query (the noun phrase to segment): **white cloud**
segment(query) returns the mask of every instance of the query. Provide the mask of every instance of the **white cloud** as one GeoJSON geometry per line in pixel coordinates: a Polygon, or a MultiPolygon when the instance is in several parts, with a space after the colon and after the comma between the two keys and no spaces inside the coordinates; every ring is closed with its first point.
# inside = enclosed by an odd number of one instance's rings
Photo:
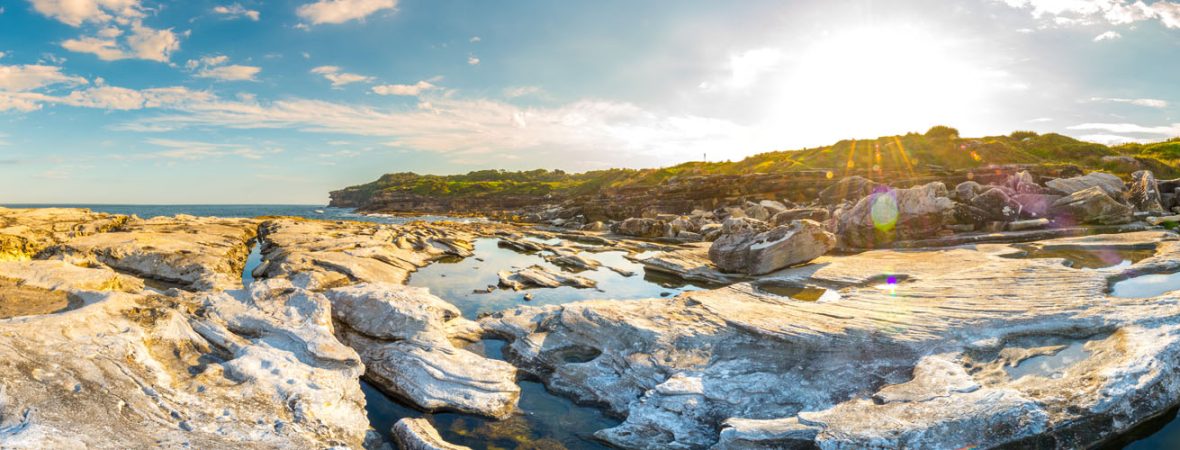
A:
{"type": "Polygon", "coordinates": [[[180,39],[171,29],[156,29],[142,25],[138,20],[131,24],[131,34],[126,36],[124,44],[119,42],[119,37],[123,34],[122,30],[116,27],[107,27],[98,31],[95,36],[72,39],[68,39],[62,42],[62,47],[73,52],[93,54],[102,60],[111,61],[136,58],[161,62],[168,62],[172,53],[180,48],[180,39]]]}
{"type": "Polygon", "coordinates": [[[784,58],[782,50],[771,48],[763,48],[746,51],[731,57],[730,62],[731,75],[726,85],[735,88],[745,88],[755,83],[764,73],[774,70],[780,66],[784,58]]]}
{"type": "Polygon", "coordinates": [[[361,82],[369,82],[373,80],[373,77],[343,72],[342,69],[336,66],[319,66],[309,71],[314,74],[320,75],[329,80],[334,88],[342,87],[349,84],[361,82]]]}
{"type": "Polygon", "coordinates": [[[469,39],[469,42],[473,43],[477,43],[482,41],[481,37],[477,36],[474,36],[469,39]]]}
{"type": "Polygon", "coordinates": [[[437,89],[438,87],[426,81],[420,81],[414,84],[399,84],[379,85],[372,88],[373,92],[380,95],[413,96],[417,96],[427,91],[437,89]]]}
{"type": "Polygon", "coordinates": [[[5,52],[0,51],[0,59],[2,59],[6,54],[5,52]]]}
{"type": "Polygon", "coordinates": [[[381,10],[396,8],[397,0],[320,0],[313,3],[302,5],[296,11],[298,16],[314,24],[338,24],[354,20],[362,19],[381,10]]]}
{"type": "Polygon", "coordinates": [[[1085,123],[1068,127],[1068,129],[1073,130],[1101,131],[1109,133],[1124,134],[1142,134],[1166,136],[1180,136],[1180,123],[1169,125],[1171,126],[1147,126],[1129,123],[1085,123]]]}
{"type": "Polygon", "coordinates": [[[36,92],[10,92],[0,91],[0,110],[32,111],[39,109],[45,104],[54,104],[77,107],[113,110],[132,110],[148,108],[167,108],[174,109],[213,101],[214,97],[209,93],[201,91],[193,91],[183,87],[154,88],[138,90],[112,86],[97,86],[73,91],[65,95],[52,95],[36,92]]]}
{"type": "Polygon", "coordinates": [[[196,141],[152,138],[145,141],[149,144],[169,149],[156,152],[136,154],[125,156],[119,155],[116,159],[174,159],[191,161],[232,156],[255,160],[260,160],[269,155],[281,153],[283,149],[275,148],[268,148],[260,149],[249,146],[237,144],[222,144],[196,141]]]}
{"type": "Polygon", "coordinates": [[[472,65],[476,65],[480,64],[481,60],[477,57],[473,56],[469,56],[467,60],[467,64],[472,65]]]}
{"type": "Polygon", "coordinates": [[[1115,40],[1121,38],[1122,36],[1121,34],[1115,31],[1108,31],[1103,33],[1096,36],[1093,40],[1095,42],[1100,42],[1110,40],[1115,40]]]}
{"type": "Polygon", "coordinates": [[[247,18],[253,21],[260,21],[260,12],[256,10],[251,10],[244,7],[240,3],[235,3],[227,6],[217,6],[213,9],[213,13],[225,16],[229,19],[247,18]]]}
{"type": "Polygon", "coordinates": [[[1089,101],[1096,102],[1125,103],[1125,104],[1162,109],[1168,107],[1169,103],[1165,100],[1146,98],[1129,99],[1125,98],[1115,98],[1093,97],[1089,101]]]}
{"type": "Polygon", "coordinates": [[[1077,138],[1084,141],[1094,142],[1109,145],[1115,145],[1129,143],[1139,143],[1148,142],[1148,140],[1144,139],[1118,135],[1112,134],[1090,134],[1086,135],[1080,136],[1077,138]]]}
{"type": "Polygon", "coordinates": [[[255,76],[261,71],[261,68],[253,66],[237,65],[228,65],[202,69],[196,73],[196,77],[207,78],[211,78],[224,81],[251,81],[255,80],[255,76]]]}
{"type": "Polygon", "coordinates": [[[543,90],[537,86],[520,86],[505,89],[503,92],[504,96],[510,98],[514,98],[540,94],[543,90]]]}
{"type": "Polygon", "coordinates": [[[29,0],[36,12],[77,28],[86,22],[99,23],[104,23],[112,21],[125,21],[143,17],[140,0],[29,0]]]}
{"type": "Polygon", "coordinates": [[[60,67],[41,65],[14,65],[10,66],[0,65],[0,91],[11,91],[16,92],[34,90],[48,86],[61,84],[72,85],[86,84],[87,80],[81,77],[71,76],[62,73],[60,67]]]}
{"type": "Polygon", "coordinates": [[[193,71],[195,76],[201,78],[210,78],[222,81],[254,81],[257,74],[261,72],[261,68],[255,66],[239,65],[227,65],[229,58],[223,55],[208,55],[196,60],[190,60],[186,62],[185,66],[189,71],[193,71]]]}
{"type": "Polygon", "coordinates": [[[1157,20],[1169,28],[1180,28],[1180,3],[1164,0],[1147,3],[1139,0],[998,0],[1014,8],[1027,9],[1035,17],[1057,25],[1088,25],[1102,23],[1121,25],[1147,20],[1157,20]]]}

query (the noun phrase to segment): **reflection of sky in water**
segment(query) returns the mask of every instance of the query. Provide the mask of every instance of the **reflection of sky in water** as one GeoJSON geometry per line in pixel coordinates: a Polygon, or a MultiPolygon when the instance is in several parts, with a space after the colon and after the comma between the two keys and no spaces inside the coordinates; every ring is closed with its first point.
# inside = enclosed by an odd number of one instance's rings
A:
{"type": "Polygon", "coordinates": [[[1132,278],[1115,283],[1112,289],[1112,296],[1123,298],[1141,298],[1157,296],[1175,290],[1180,289],[1180,273],[1173,273],[1171,274],[1156,274],[1144,275],[1132,278]]]}
{"type": "Polygon", "coordinates": [[[1025,376],[1034,375],[1050,378],[1060,378],[1066,368],[1090,356],[1090,352],[1084,348],[1085,341],[1079,341],[1072,344],[1052,355],[1041,355],[1026,359],[1014,367],[1005,367],[1010,378],[1014,380],[1025,376]]]}
{"type": "Polygon", "coordinates": [[[258,267],[262,262],[261,245],[257,242],[253,242],[242,273],[242,282],[245,287],[249,287],[254,280],[252,273],[254,269],[258,267]]]}
{"type": "Polygon", "coordinates": [[[465,317],[476,318],[481,313],[495,312],[523,305],[537,305],[560,304],[589,299],[635,299],[660,297],[700,288],[683,280],[654,273],[645,273],[642,265],[628,260],[624,251],[580,254],[603,263],[599,269],[577,272],[577,275],[594,280],[598,283],[598,289],[578,289],[565,286],[553,289],[530,289],[519,291],[497,289],[490,293],[474,291],[498,285],[498,271],[517,269],[538,265],[559,271],[559,267],[545,261],[541,253],[526,254],[499,247],[496,239],[487,238],[475,240],[475,255],[461,260],[437,262],[421,269],[411,275],[408,285],[430,288],[431,292],[459,307],[465,317]],[[632,277],[626,277],[608,268],[613,267],[634,273],[632,277]],[[530,301],[523,301],[524,293],[531,293],[535,297],[530,301]]]}
{"type": "Polygon", "coordinates": [[[1074,248],[1042,249],[1031,250],[1025,254],[1018,254],[1009,257],[1026,258],[1060,258],[1065,259],[1070,267],[1081,269],[1123,268],[1128,267],[1141,260],[1154,256],[1155,249],[1126,249],[1093,247],[1084,249],[1074,248]]]}

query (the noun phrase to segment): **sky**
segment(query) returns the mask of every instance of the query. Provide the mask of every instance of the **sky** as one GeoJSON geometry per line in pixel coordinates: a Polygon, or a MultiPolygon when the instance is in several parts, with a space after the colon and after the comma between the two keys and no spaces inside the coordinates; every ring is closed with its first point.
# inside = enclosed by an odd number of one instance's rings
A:
{"type": "Polygon", "coordinates": [[[756,153],[827,145],[843,139],[921,132],[936,124],[955,126],[966,136],[1005,134],[1015,130],[1055,132],[1102,143],[1162,140],[1180,135],[1180,2],[1113,0],[750,0],[600,1],[372,0],[0,0],[0,204],[9,203],[326,203],[328,191],[367,182],[389,172],[452,174],[487,168],[589,170],[617,167],[653,167],[700,160],[735,160],[756,153]]]}

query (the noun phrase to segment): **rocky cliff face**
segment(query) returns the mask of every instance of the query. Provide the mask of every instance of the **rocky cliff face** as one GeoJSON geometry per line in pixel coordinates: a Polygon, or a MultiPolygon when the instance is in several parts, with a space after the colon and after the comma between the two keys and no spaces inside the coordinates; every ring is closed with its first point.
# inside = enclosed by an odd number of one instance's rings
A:
{"type": "Polygon", "coordinates": [[[870,179],[891,180],[891,185],[905,187],[936,181],[952,186],[964,181],[973,180],[983,183],[1001,180],[1024,169],[1040,178],[1068,177],[1082,173],[1080,169],[1070,166],[1011,165],[960,171],[928,170],[923,173],[898,173],[861,170],[839,172],[823,170],[789,172],[785,173],[699,176],[673,178],[655,185],[634,185],[605,188],[592,194],[573,196],[558,193],[541,196],[488,194],[475,196],[428,196],[405,191],[380,191],[371,194],[358,189],[347,189],[332,192],[330,206],[355,208],[370,212],[403,213],[476,214],[493,216],[522,215],[561,206],[566,219],[581,215],[587,222],[624,219],[660,213],[684,214],[696,209],[709,210],[724,206],[769,199],[803,203],[815,200],[819,192],[848,175],[859,175],[870,179]]]}

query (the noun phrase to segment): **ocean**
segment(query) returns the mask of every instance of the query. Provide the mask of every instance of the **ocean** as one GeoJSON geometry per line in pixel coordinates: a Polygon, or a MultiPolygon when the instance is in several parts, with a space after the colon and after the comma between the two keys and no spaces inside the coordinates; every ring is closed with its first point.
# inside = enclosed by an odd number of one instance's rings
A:
{"type": "Polygon", "coordinates": [[[363,221],[392,224],[399,224],[417,220],[430,221],[469,221],[481,219],[459,218],[436,215],[409,216],[375,215],[361,214],[350,208],[338,208],[319,205],[140,205],[118,204],[6,204],[1,206],[12,208],[43,208],[50,207],[73,208],[83,208],[112,214],[135,215],[141,218],[148,218],[181,214],[196,216],[229,217],[234,218],[266,216],[290,216],[328,220],[344,220],[363,221]]]}

